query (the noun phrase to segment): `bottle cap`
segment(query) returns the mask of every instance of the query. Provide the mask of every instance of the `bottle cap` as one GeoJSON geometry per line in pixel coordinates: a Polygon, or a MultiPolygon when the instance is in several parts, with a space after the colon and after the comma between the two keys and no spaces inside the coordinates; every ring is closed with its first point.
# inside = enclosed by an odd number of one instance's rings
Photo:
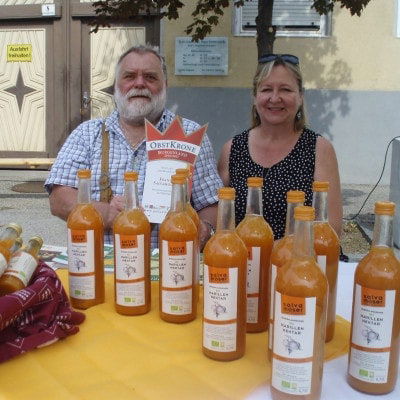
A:
{"type": "Polygon", "coordinates": [[[182,184],[186,182],[186,177],[182,175],[179,175],[175,174],[171,176],[171,180],[172,184],[182,184]]]}
{"type": "Polygon", "coordinates": [[[39,236],[34,236],[30,238],[29,241],[29,242],[31,241],[35,241],[39,244],[40,248],[43,244],[43,239],[39,236]]]}
{"type": "Polygon", "coordinates": [[[138,179],[138,172],[134,171],[126,171],[124,174],[124,180],[127,181],[137,181],[138,179]]]}
{"type": "Polygon", "coordinates": [[[383,201],[381,202],[376,202],[375,205],[375,214],[382,215],[386,215],[393,216],[395,213],[395,202],[383,201]]]}
{"type": "Polygon", "coordinates": [[[313,184],[313,191],[316,192],[327,192],[329,189],[329,182],[325,181],[314,181],[313,184]]]}
{"type": "Polygon", "coordinates": [[[13,229],[17,232],[18,236],[20,236],[22,232],[22,228],[19,224],[15,223],[10,223],[6,226],[6,230],[7,228],[11,228],[13,229]]]}
{"type": "Polygon", "coordinates": [[[219,199],[234,200],[235,198],[235,189],[230,187],[223,187],[218,190],[218,197],[219,199]]]}
{"type": "Polygon", "coordinates": [[[181,175],[187,177],[188,177],[190,172],[189,171],[187,168],[179,168],[175,170],[175,174],[177,175],[181,175]]]}
{"type": "Polygon", "coordinates": [[[91,170],[87,169],[80,169],[82,170],[78,170],[77,174],[78,178],[81,178],[86,179],[91,178],[91,170]]]}
{"type": "Polygon", "coordinates": [[[287,202],[290,203],[304,203],[305,199],[305,194],[303,191],[293,190],[287,192],[287,202]]]}
{"type": "Polygon", "coordinates": [[[261,177],[248,177],[247,179],[247,183],[248,187],[262,187],[263,185],[263,178],[261,177]]]}
{"type": "Polygon", "coordinates": [[[308,221],[313,221],[315,218],[315,211],[313,207],[307,206],[296,206],[294,210],[294,216],[295,220],[308,221]]]}

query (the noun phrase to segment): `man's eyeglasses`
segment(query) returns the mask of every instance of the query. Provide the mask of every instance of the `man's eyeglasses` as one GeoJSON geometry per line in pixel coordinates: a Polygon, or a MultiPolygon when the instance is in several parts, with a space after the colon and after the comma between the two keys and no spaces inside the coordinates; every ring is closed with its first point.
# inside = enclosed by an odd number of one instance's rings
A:
{"type": "Polygon", "coordinates": [[[260,63],[266,63],[278,60],[282,60],[286,62],[290,63],[294,65],[299,65],[299,58],[296,56],[289,54],[268,54],[261,56],[258,61],[260,63]]]}

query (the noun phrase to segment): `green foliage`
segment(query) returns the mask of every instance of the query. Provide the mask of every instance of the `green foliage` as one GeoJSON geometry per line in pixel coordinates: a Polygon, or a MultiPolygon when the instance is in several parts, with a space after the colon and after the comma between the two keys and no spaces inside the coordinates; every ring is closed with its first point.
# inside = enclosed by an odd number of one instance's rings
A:
{"type": "Polygon", "coordinates": [[[319,14],[323,15],[329,12],[333,11],[335,4],[339,3],[341,8],[345,8],[349,10],[352,16],[353,15],[361,16],[361,13],[365,8],[371,0],[315,0],[313,6],[312,6],[319,14]]]}

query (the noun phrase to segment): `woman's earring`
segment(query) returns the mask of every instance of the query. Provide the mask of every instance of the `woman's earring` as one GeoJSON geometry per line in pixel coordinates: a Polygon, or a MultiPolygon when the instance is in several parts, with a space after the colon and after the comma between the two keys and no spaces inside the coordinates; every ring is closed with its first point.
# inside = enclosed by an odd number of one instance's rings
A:
{"type": "Polygon", "coordinates": [[[302,110],[301,112],[300,108],[296,114],[295,118],[298,122],[301,118],[302,116],[302,110]]]}

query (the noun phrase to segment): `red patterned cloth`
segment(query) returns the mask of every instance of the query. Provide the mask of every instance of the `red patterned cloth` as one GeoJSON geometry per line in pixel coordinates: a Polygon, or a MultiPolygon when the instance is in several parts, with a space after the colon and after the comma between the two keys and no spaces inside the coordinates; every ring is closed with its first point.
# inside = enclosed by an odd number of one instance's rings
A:
{"type": "Polygon", "coordinates": [[[31,280],[30,285],[23,289],[0,298],[0,363],[34,348],[48,345],[60,339],[78,332],[78,326],[85,319],[85,315],[72,309],[65,291],[61,282],[54,271],[41,261],[31,280]]]}

